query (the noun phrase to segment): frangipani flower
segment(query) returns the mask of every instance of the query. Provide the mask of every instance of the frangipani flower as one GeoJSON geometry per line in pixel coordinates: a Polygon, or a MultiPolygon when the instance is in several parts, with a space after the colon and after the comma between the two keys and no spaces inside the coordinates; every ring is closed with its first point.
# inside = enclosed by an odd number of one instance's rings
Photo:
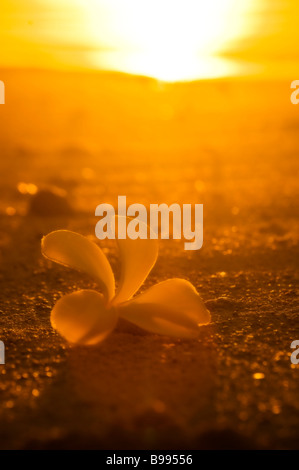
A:
{"type": "Polygon", "coordinates": [[[117,290],[115,290],[115,279],[110,265],[103,251],[94,243],[82,235],[66,230],[57,230],[42,238],[42,254],[47,258],[58,263],[86,273],[96,280],[101,288],[102,293],[92,290],[82,290],[63,296],[56,304],[51,313],[51,324],[62,336],[72,343],[91,345],[98,343],[105,339],[115,327],[119,316],[153,333],[182,338],[192,338],[197,336],[199,326],[210,323],[210,315],[193,285],[188,281],[181,279],[171,279],[158,283],[140,295],[133,297],[149,274],[156,261],[158,253],[158,240],[152,239],[117,239],[121,261],[121,277],[117,290]]]}

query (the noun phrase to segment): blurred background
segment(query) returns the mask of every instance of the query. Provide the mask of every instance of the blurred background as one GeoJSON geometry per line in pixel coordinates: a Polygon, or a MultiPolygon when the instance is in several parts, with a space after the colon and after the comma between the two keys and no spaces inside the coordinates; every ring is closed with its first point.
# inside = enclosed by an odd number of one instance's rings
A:
{"type": "MultiPolygon", "coordinates": [[[[0,368],[1,415],[0,445],[4,448],[298,448],[299,408],[297,398],[298,368],[290,363],[290,343],[298,338],[298,142],[299,108],[291,104],[291,82],[298,78],[297,22],[299,5],[295,0],[124,0],[2,0],[0,10],[0,80],[5,82],[6,104],[0,106],[0,339],[6,343],[6,365],[0,368]],[[191,280],[212,312],[212,324],[201,329],[199,340],[187,342],[146,334],[121,323],[116,333],[96,349],[69,348],[50,326],[50,311],[58,297],[79,288],[95,287],[88,278],[40,259],[40,238],[56,228],[67,228],[94,237],[96,205],[105,202],[116,204],[118,195],[126,195],[129,203],[204,203],[204,247],[198,252],[185,252],[179,241],[161,242],[160,258],[144,287],[173,276],[191,280]]],[[[115,246],[108,244],[104,249],[118,277],[120,271],[115,246]]]]}
{"type": "MultiPolygon", "coordinates": [[[[198,163],[206,158],[212,163],[211,171],[222,172],[220,161],[225,165],[233,160],[251,166],[256,157],[260,163],[261,144],[259,137],[262,132],[262,147],[272,154],[279,146],[293,146],[294,139],[281,139],[281,128],[291,130],[296,126],[298,113],[295,106],[290,106],[290,82],[296,78],[297,53],[296,42],[296,20],[299,7],[295,1],[217,0],[210,1],[147,1],[63,0],[3,0],[1,9],[0,28],[1,52],[0,58],[1,78],[6,83],[6,105],[0,108],[0,137],[3,154],[11,156],[3,159],[3,176],[10,167],[10,177],[16,176],[14,183],[40,181],[44,171],[49,178],[50,166],[58,179],[56,165],[59,161],[60,177],[64,179],[74,171],[76,179],[84,174],[91,179],[96,166],[101,165],[102,184],[113,161],[117,165],[125,163],[126,169],[142,160],[146,166],[155,166],[158,173],[161,163],[170,161],[184,167],[194,160],[198,163]],[[31,160],[37,173],[33,179],[28,174],[31,160]],[[244,148],[254,150],[244,159],[244,148]],[[69,156],[72,160],[76,155],[81,157],[70,165],[69,156]]],[[[141,175],[137,170],[132,173],[133,179],[141,175]]]]}

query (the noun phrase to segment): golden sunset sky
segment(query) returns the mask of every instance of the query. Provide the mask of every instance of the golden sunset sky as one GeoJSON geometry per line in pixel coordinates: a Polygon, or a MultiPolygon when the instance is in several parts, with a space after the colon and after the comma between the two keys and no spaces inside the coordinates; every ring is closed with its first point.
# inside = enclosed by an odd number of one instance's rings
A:
{"type": "Polygon", "coordinates": [[[0,67],[84,68],[116,70],[150,76],[171,81],[199,78],[207,78],[246,73],[262,76],[295,76],[298,51],[296,39],[298,32],[299,2],[295,0],[97,0],[1,0],[0,29],[1,52],[0,57],[0,67]]]}

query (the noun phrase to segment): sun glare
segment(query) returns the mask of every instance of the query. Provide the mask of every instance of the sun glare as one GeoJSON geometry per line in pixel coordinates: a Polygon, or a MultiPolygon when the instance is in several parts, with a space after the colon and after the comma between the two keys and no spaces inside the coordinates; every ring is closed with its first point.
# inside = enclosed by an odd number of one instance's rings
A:
{"type": "Polygon", "coordinates": [[[210,78],[237,73],[237,65],[221,57],[221,54],[233,43],[246,35],[251,27],[250,14],[253,0],[153,0],[149,1],[131,0],[79,0],[86,16],[89,38],[94,45],[102,49],[88,52],[90,62],[97,67],[145,75],[168,81],[185,80],[199,78],[210,78]]]}
{"type": "Polygon", "coordinates": [[[149,76],[168,81],[187,80],[202,78],[211,78],[238,74],[244,66],[239,62],[229,61],[224,55],[254,30],[254,11],[257,0],[2,0],[4,4],[0,15],[1,65],[11,66],[16,65],[56,67],[64,68],[70,66],[119,71],[149,76]]]}

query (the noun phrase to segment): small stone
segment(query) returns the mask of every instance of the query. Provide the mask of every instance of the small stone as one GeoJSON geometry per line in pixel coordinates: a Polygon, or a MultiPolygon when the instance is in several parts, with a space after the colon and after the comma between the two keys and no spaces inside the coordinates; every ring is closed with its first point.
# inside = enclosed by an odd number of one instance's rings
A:
{"type": "Polygon", "coordinates": [[[265,375],[263,373],[257,372],[259,373],[255,373],[254,372],[253,377],[255,380],[260,380],[264,379],[265,375]]]}
{"type": "Polygon", "coordinates": [[[42,217],[61,216],[69,216],[73,214],[73,211],[63,191],[60,191],[55,188],[53,189],[44,189],[39,191],[31,198],[29,206],[29,213],[33,215],[37,215],[42,217]]]}

